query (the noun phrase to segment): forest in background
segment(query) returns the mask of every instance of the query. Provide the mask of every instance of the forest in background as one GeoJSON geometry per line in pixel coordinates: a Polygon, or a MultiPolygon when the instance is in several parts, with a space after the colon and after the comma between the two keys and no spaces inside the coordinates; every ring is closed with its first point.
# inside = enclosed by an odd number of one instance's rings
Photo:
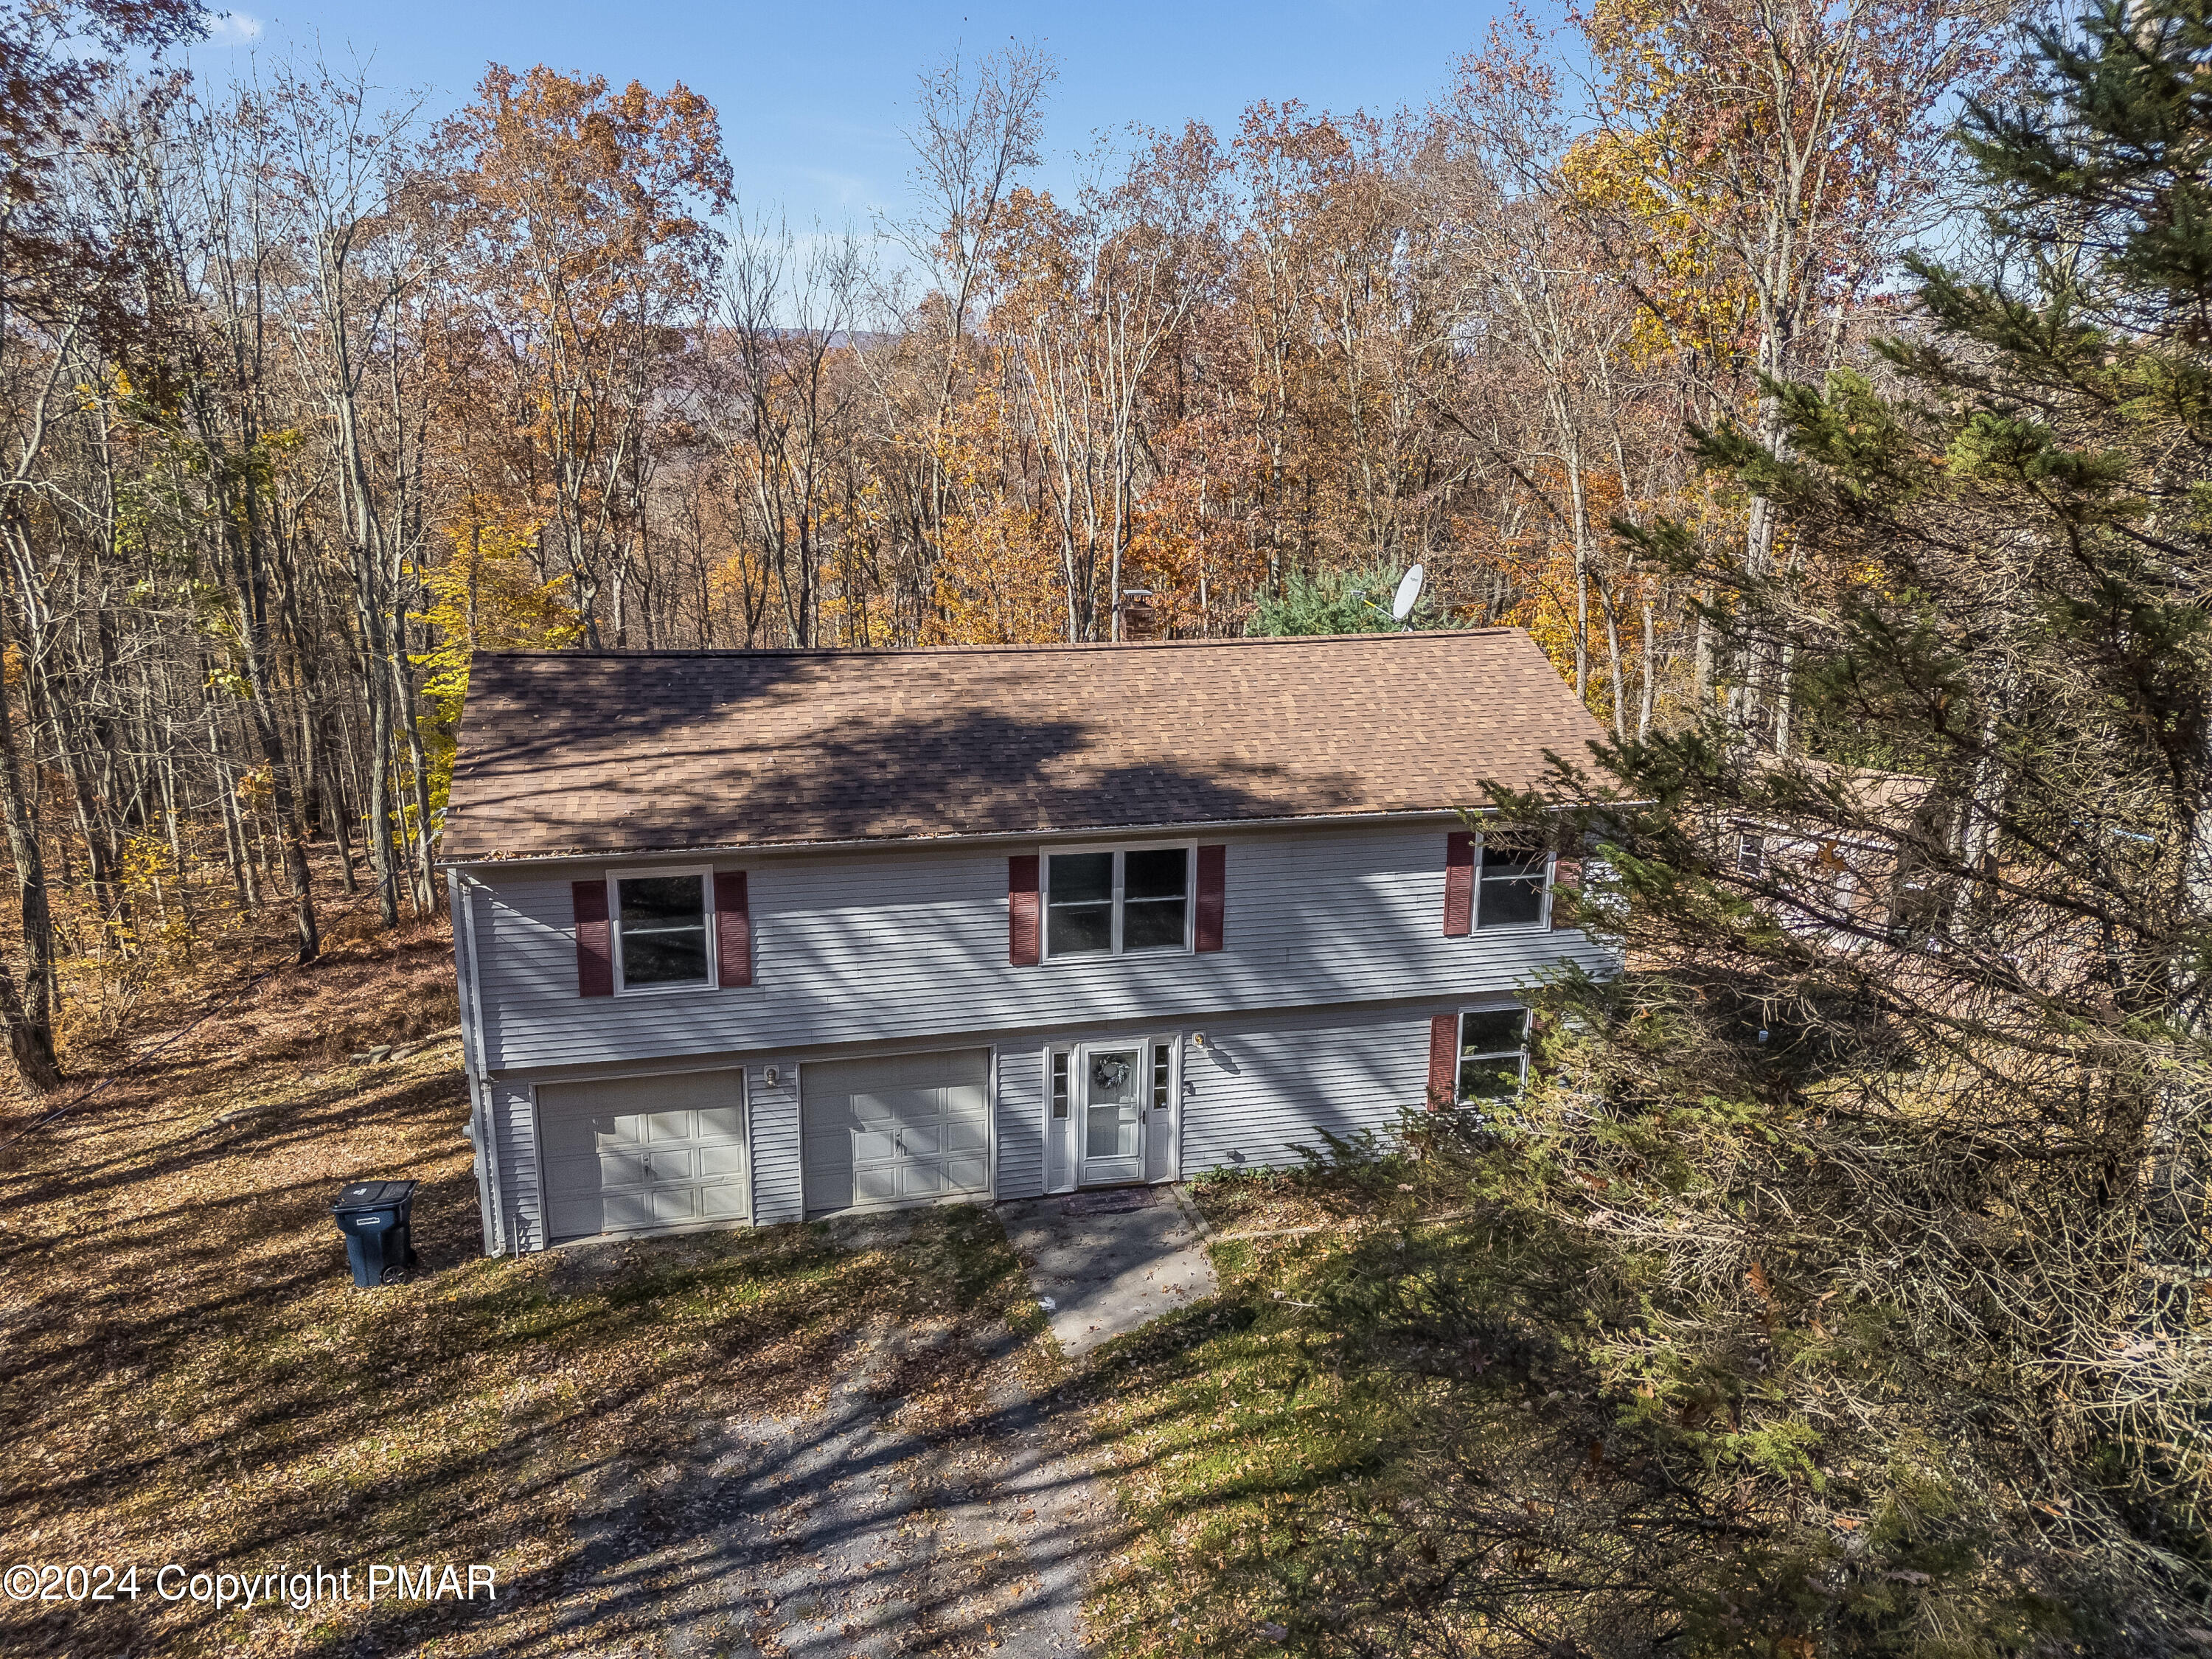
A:
{"type": "MultiPolygon", "coordinates": [[[[1526,625],[1608,733],[1500,812],[1561,854],[1560,917],[1619,939],[1623,972],[1534,982],[1522,1085],[1281,1171],[1209,1182],[1229,1212],[1328,1214],[1231,1256],[1222,1294],[1110,1355],[1087,1405],[1139,1443],[1119,1491],[1144,1534],[1095,1587],[1117,1652],[1307,1652],[1361,1659],[2199,1656],[2212,1649],[2212,0],[2098,0],[2045,30],[1949,0],[1607,0],[1552,33],[1509,17],[1431,109],[1376,117],[1257,106],[1237,132],[1110,135],[1067,201],[1036,191],[1053,65],[1018,45],[921,77],[910,200],[868,235],[793,234],[734,204],[711,109],[690,95],[500,68],[447,120],[299,67],[224,90],[106,67],[189,38],[200,17],[173,0],[0,0],[0,810],[20,899],[0,1009],[30,1092],[162,988],[246,982],[246,945],[390,925],[435,932],[437,817],[475,647],[876,647],[1371,629],[1382,587],[1416,561],[1431,574],[1419,625],[1526,625]]],[[[40,1105],[41,1127],[98,1092],[90,1078],[40,1105]]],[[[334,963],[277,981],[312,998],[334,963]]]]}
{"type": "Polygon", "coordinates": [[[57,1020],[119,1018],[147,978],[184,968],[258,906],[289,905],[302,961],[316,954],[319,904],[373,902],[385,924],[437,907],[436,830],[472,649],[891,647],[1375,626],[1378,591],[1417,562],[1429,573],[1424,623],[1528,627],[1601,720],[1632,738],[1721,706],[1776,750],[1791,747],[1789,665],[1724,659],[1694,602],[1714,596],[1613,530],[1666,519],[1768,563],[1795,558],[1760,500],[1694,465],[1685,432],[1730,422],[1783,444],[1774,383],[1814,383],[1902,320],[1890,298],[1897,260],[1959,210],[1955,109],[2002,75],[2003,7],[1989,0],[1605,0],[1550,34],[1516,13],[1458,63],[1433,107],[1380,114],[1255,104],[1237,131],[1093,134],[1068,200],[1037,189],[1054,65],[1020,43],[926,71],[902,118],[914,150],[907,198],[865,232],[798,231],[734,196],[714,108],[694,93],[497,64],[449,117],[317,63],[266,61],[229,86],[122,68],[193,37],[205,19],[188,0],[13,0],[4,8],[6,198],[0,228],[0,614],[7,661],[0,782],[22,905],[21,946],[0,994],[19,1068],[34,1091],[55,1081],[57,1020]]]}

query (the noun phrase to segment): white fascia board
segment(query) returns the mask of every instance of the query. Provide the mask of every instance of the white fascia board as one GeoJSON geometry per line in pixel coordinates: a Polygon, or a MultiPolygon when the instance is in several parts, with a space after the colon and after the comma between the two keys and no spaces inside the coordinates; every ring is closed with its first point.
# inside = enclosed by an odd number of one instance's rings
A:
{"type": "Polygon", "coordinates": [[[1188,841],[1246,830],[1366,827],[1384,823],[1457,823],[1486,808],[1438,808],[1355,814],[1316,814],[1274,818],[1248,818],[1189,823],[1091,826],[1062,830],[994,831],[988,834],[723,844],[683,843],[663,848],[565,851],[555,854],[437,860],[440,868],[480,872],[537,866],[584,865],[599,867],[617,860],[672,859],[735,859],[874,850],[1009,848],[1071,843],[1120,845],[1133,839],[1188,841]]]}

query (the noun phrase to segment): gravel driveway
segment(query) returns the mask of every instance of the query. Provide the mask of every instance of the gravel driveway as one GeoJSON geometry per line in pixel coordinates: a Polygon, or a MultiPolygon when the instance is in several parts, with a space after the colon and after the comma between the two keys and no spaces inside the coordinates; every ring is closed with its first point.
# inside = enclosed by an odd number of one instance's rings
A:
{"type": "MultiPolygon", "coordinates": [[[[877,1320],[859,1331],[819,1407],[796,1416],[702,1415],[693,1426],[691,1455],[650,1468],[619,1463],[599,1471],[577,1518],[586,1579],[575,1599],[578,1624],[616,1597],[635,1603],[647,1630],[640,1652],[801,1659],[903,1654],[1073,1655],[1084,1651],[1078,1620],[1091,1565],[1117,1543],[1122,1516],[1076,1414],[1057,1390],[1032,1386],[1057,1367],[1002,1326],[981,1337],[929,1322],[877,1320]],[[960,1375],[967,1407],[950,1418],[910,1378],[960,1375]]],[[[896,1246],[908,1223],[895,1217],[851,1227],[850,1248],[896,1246]]]]}

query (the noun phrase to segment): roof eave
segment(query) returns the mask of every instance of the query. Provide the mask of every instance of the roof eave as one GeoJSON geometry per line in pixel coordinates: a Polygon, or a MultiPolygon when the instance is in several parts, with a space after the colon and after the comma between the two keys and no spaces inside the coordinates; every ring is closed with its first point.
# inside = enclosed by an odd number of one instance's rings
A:
{"type": "Polygon", "coordinates": [[[606,848],[574,848],[555,852],[438,859],[436,867],[455,871],[678,856],[741,856],[963,845],[1028,844],[1127,838],[1175,839],[1244,830],[1459,820],[1464,813],[1493,811],[1487,804],[1473,803],[1462,807],[1420,807],[1352,813],[1316,813],[1181,823],[1085,826],[1064,830],[1015,830],[783,842],[690,842],[606,848]]]}

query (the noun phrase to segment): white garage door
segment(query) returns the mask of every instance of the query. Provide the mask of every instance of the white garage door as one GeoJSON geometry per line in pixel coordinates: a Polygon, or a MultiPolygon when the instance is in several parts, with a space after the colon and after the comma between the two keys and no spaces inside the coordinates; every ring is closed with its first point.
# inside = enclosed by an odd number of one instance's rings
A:
{"type": "Polygon", "coordinates": [[[809,1216],[848,1209],[920,1203],[950,1198],[989,1196],[988,1050],[974,1049],[807,1065],[801,1067],[805,1202],[809,1216]]]}
{"type": "Polygon", "coordinates": [[[750,1184],[746,1171],[742,1073],[732,1070],[540,1086],[538,1091],[549,1237],[555,1243],[605,1234],[630,1234],[741,1223],[748,1218],[750,1184]]]}

